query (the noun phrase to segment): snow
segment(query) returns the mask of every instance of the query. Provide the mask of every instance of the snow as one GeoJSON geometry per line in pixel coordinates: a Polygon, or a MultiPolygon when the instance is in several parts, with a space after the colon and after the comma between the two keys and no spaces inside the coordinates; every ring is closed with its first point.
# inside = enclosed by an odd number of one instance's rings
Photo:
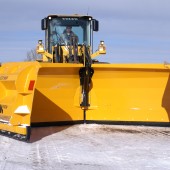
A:
{"type": "Polygon", "coordinates": [[[86,170],[97,169],[106,170],[111,170],[115,169],[126,170],[136,169],[140,170],[147,169],[159,169],[163,170],[170,169],[170,128],[165,127],[130,126],[100,125],[93,124],[82,124],[82,125],[50,127],[32,128],[32,134],[30,143],[21,142],[4,136],[0,136],[0,170],[21,170],[35,170],[52,170],[56,169],[86,170]]]}

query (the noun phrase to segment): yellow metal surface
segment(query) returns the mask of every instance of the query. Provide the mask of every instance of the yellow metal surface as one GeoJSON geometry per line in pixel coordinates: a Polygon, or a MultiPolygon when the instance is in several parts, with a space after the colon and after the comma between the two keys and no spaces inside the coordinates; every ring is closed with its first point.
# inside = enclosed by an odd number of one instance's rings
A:
{"type": "Polygon", "coordinates": [[[26,130],[25,126],[30,126],[30,121],[34,91],[29,89],[30,81],[36,81],[37,75],[37,73],[39,66],[38,62],[19,62],[17,63],[9,63],[3,64],[0,68],[0,92],[1,90],[0,97],[0,129],[9,131],[21,134],[26,134],[26,130]]]}
{"type": "Polygon", "coordinates": [[[13,126],[9,124],[6,124],[0,123],[0,129],[6,131],[19,134],[23,135],[27,135],[27,132],[26,127],[20,126],[13,126]]]}
{"type": "MultiPolygon", "coordinates": [[[[63,122],[82,121],[84,117],[82,109],[80,105],[82,101],[82,94],[80,82],[79,71],[83,66],[83,64],[59,63],[49,63],[27,62],[21,63],[8,63],[3,65],[0,69],[0,130],[6,130],[12,132],[26,135],[26,126],[30,126],[32,123],[63,122]]],[[[120,121],[153,122],[170,122],[170,74],[169,76],[170,70],[168,65],[158,64],[91,64],[94,71],[91,82],[89,96],[90,107],[86,107],[87,111],[87,120],[100,121],[120,121]]]]}
{"type": "Polygon", "coordinates": [[[52,63],[54,64],[48,63],[41,63],[41,67],[39,70],[37,77],[36,87],[34,96],[32,112],[31,121],[32,123],[47,122],[68,121],[72,121],[83,120],[83,113],[81,109],[80,108],[80,103],[79,99],[81,95],[80,86],[79,73],[79,69],[84,65],[80,64],[66,64],[52,63]]]}
{"type": "Polygon", "coordinates": [[[134,64],[130,65],[126,64],[102,64],[100,65],[93,65],[94,70],[94,74],[92,80],[92,87],[90,92],[90,96],[91,104],[90,108],[87,112],[87,120],[93,120],[116,121],[124,121],[163,122],[170,122],[170,107],[169,103],[170,99],[170,83],[169,76],[170,70],[162,64],[134,64]]]}
{"type": "MultiPolygon", "coordinates": [[[[58,47],[56,46],[52,46],[52,48],[53,54],[49,53],[45,50],[43,45],[39,45],[38,43],[36,50],[37,54],[41,54],[42,55],[42,59],[38,59],[37,61],[44,62],[48,62],[55,63],[56,61],[55,62],[56,58],[55,60],[56,55],[54,51],[55,47],[58,47]]],[[[65,45],[61,46],[60,47],[59,54],[62,58],[63,63],[68,63],[69,55],[70,50],[72,54],[74,54],[74,50],[73,47],[69,46],[63,46],[65,45]]],[[[76,50],[77,54],[77,56],[81,57],[85,62],[85,47],[81,46],[78,46],[76,50]]],[[[103,48],[90,55],[91,58],[94,58],[100,55],[106,54],[106,49],[104,45],[104,47],[102,46],[103,48]]],[[[88,49],[89,55],[91,52],[91,50],[89,46],[88,49]]]]}

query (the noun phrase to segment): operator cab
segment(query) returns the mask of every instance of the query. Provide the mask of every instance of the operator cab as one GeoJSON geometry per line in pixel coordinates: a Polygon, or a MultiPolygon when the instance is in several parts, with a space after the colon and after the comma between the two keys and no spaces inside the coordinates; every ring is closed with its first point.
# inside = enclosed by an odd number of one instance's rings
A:
{"type": "Polygon", "coordinates": [[[69,16],[63,15],[50,15],[46,18],[42,19],[41,26],[42,30],[45,30],[45,48],[47,52],[51,54],[60,52],[60,59],[61,57],[61,52],[63,56],[64,50],[64,49],[68,49],[64,52],[68,51],[68,57],[76,54],[72,54],[76,51],[77,51],[83,46],[89,47],[91,53],[93,50],[93,31],[98,31],[98,21],[94,19],[90,16],[86,16],[74,15],[69,16]],[[67,37],[66,33],[71,35],[71,38],[69,42],[68,41],[67,37]],[[70,29],[71,34],[66,32],[67,28],[70,29]],[[56,50],[55,46],[56,47],[58,48],[56,50]]]}

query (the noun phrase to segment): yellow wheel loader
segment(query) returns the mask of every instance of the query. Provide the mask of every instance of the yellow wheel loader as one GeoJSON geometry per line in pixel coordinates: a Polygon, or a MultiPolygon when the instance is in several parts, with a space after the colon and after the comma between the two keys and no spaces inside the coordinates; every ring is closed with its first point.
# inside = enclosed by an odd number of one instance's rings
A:
{"type": "Polygon", "coordinates": [[[81,123],[111,123],[115,124],[119,123],[124,124],[130,123],[139,124],[151,124],[155,125],[160,124],[170,126],[170,65],[166,63],[162,64],[117,64],[101,63],[94,59],[97,56],[106,53],[105,43],[101,40],[98,50],[93,53],[93,31],[98,31],[99,26],[99,22],[90,16],[72,15],[50,15],[42,19],[41,26],[45,33],[45,42],[39,41],[36,49],[38,54],[42,54],[42,59],[32,62],[25,62],[3,63],[0,68],[0,133],[6,135],[22,140],[29,140],[31,133],[31,126],[42,125],[49,125],[60,124],[58,125],[81,123]]]}

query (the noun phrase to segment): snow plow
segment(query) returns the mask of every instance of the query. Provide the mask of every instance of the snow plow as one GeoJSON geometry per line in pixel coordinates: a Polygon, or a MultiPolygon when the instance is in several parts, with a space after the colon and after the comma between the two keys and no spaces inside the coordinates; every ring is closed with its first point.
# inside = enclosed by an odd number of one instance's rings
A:
{"type": "Polygon", "coordinates": [[[42,20],[41,24],[42,30],[45,30],[45,47],[41,39],[37,46],[37,53],[42,55],[42,59],[39,59],[33,62],[29,62],[3,63],[0,68],[0,133],[6,135],[22,140],[29,141],[31,133],[31,126],[52,125],[57,124],[62,125],[66,124],[85,123],[120,123],[163,124],[170,125],[170,66],[168,63],[160,64],[113,64],[100,62],[94,59],[97,55],[102,55],[106,53],[106,48],[103,41],[100,42],[98,50],[93,53],[93,31],[98,31],[99,25],[98,21],[89,16],[73,15],[50,15],[42,20]]]}

